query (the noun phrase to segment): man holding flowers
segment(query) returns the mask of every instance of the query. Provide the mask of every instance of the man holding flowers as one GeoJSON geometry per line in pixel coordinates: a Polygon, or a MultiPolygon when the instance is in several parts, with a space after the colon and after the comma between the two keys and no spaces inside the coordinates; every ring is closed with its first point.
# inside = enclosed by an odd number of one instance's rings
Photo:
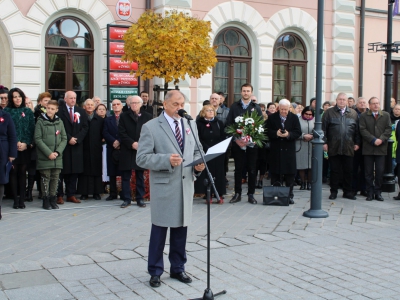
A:
{"type": "Polygon", "coordinates": [[[250,134],[244,130],[244,127],[248,128],[248,125],[253,125],[257,116],[262,119],[262,112],[259,105],[251,101],[251,97],[254,89],[250,83],[244,83],[241,88],[241,99],[231,105],[229,113],[227,117],[227,133],[233,135],[232,155],[234,159],[235,167],[234,177],[235,185],[235,193],[229,203],[236,203],[241,201],[241,197],[242,189],[241,184],[242,170],[244,167],[244,162],[245,156],[247,161],[248,181],[248,202],[252,204],[258,204],[254,197],[256,178],[256,166],[258,150],[258,145],[261,145],[262,139],[258,134],[263,135],[258,126],[253,126],[254,128],[250,134]],[[244,119],[245,114],[252,117],[247,118],[247,123],[244,119]],[[254,140],[255,135],[257,135],[259,139],[254,140]],[[242,126],[236,126],[239,124],[246,123],[242,126]],[[237,131],[234,134],[233,130],[237,131]]]}

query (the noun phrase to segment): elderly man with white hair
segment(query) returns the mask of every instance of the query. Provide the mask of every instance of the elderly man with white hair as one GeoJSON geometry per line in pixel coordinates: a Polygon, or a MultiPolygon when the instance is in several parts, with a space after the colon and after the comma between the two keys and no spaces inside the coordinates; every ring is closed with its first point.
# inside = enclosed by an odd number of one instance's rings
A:
{"type": "Polygon", "coordinates": [[[130,110],[130,104],[132,100],[132,98],[135,96],[130,95],[132,96],[128,96],[125,101],[125,105],[122,110],[122,112],[125,112],[130,110]]]}
{"type": "Polygon", "coordinates": [[[122,114],[121,114],[118,126],[118,130],[120,141],[120,149],[121,149],[119,161],[119,169],[122,174],[122,194],[124,202],[122,203],[121,208],[125,208],[131,205],[131,199],[130,180],[133,169],[135,171],[136,179],[136,202],[139,207],[147,207],[144,203],[144,195],[145,191],[144,180],[144,169],[139,167],[136,162],[136,156],[138,147],[138,143],[142,126],[148,121],[152,119],[152,116],[146,112],[140,111],[143,101],[140,96],[132,96],[130,103],[130,109],[122,114]]]}
{"type": "Polygon", "coordinates": [[[63,196],[64,196],[63,186],[62,182],[65,181],[65,189],[67,198],[67,202],[80,203],[80,200],[76,199],[75,195],[76,193],[78,175],[84,171],[83,145],[83,141],[88,131],[89,127],[87,113],[83,109],[76,105],[76,93],[73,91],[67,91],[64,98],[65,104],[59,106],[58,112],[57,114],[63,122],[67,135],[68,143],[63,153],[63,168],[60,175],[60,180],[57,195],[57,204],[64,204],[63,196]]]}
{"type": "Polygon", "coordinates": [[[296,172],[296,141],[302,134],[298,116],[290,112],[290,102],[286,99],[279,100],[279,111],[269,116],[267,122],[268,131],[267,132],[270,142],[270,151],[269,155],[274,159],[270,159],[271,185],[278,181],[282,183],[284,178],[286,185],[290,187],[290,204],[294,204],[293,197],[294,197],[293,190],[294,179],[296,172]]]}

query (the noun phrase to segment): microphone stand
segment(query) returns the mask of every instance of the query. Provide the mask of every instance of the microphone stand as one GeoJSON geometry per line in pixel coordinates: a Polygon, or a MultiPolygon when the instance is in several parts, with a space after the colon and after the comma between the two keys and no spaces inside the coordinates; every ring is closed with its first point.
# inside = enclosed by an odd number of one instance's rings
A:
{"type": "MultiPolygon", "coordinates": [[[[204,179],[204,185],[207,186],[207,193],[206,191],[207,203],[207,287],[205,290],[202,298],[196,298],[190,300],[212,300],[216,297],[220,295],[226,294],[227,293],[226,289],[213,295],[213,293],[210,287],[210,223],[211,225],[210,216],[210,206],[212,198],[211,197],[211,185],[218,200],[219,199],[219,195],[215,186],[214,180],[209,170],[202,151],[201,151],[199,146],[199,142],[194,133],[193,134],[195,141],[198,148],[207,173],[208,179],[204,179]]],[[[186,118],[191,131],[194,132],[190,122],[191,117],[185,115],[184,118],[186,118]]]]}

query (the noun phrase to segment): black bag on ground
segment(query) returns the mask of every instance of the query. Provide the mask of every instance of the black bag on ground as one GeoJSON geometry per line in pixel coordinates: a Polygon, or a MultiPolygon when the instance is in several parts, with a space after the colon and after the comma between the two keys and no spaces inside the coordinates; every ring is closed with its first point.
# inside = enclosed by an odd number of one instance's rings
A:
{"type": "Polygon", "coordinates": [[[271,186],[264,186],[263,189],[263,205],[288,206],[289,206],[290,192],[290,187],[282,186],[281,182],[276,182],[271,186]]]}

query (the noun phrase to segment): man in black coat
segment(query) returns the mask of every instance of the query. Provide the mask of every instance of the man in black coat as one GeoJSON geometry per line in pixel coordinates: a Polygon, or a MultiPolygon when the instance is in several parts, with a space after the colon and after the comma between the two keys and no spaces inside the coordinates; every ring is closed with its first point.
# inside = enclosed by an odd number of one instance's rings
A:
{"type": "Polygon", "coordinates": [[[141,91],[140,94],[141,99],[142,97],[143,103],[143,104],[140,109],[140,112],[146,112],[150,114],[151,115],[153,115],[153,107],[149,102],[149,95],[147,91],[141,91]]]}
{"type": "Polygon", "coordinates": [[[124,201],[120,208],[125,208],[131,205],[130,181],[132,170],[135,170],[136,182],[136,202],[139,207],[146,207],[143,198],[145,192],[144,183],[144,169],[140,168],[136,163],[136,157],[138,146],[138,142],[143,124],[152,119],[151,115],[145,112],[140,112],[140,108],[144,101],[138,96],[133,96],[130,103],[130,110],[129,110],[121,115],[118,127],[119,134],[121,142],[121,150],[119,162],[119,170],[122,171],[122,195],[124,201]]]}
{"type": "Polygon", "coordinates": [[[91,99],[87,99],[84,103],[84,108],[88,119],[89,129],[83,141],[83,156],[84,160],[83,164],[84,168],[83,172],[79,175],[78,182],[78,191],[81,195],[80,200],[87,200],[89,195],[93,195],[94,200],[101,200],[100,194],[104,191],[102,180],[102,135],[104,119],[96,114],[94,111],[96,106],[94,101],[91,99]]]}
{"type": "MultiPolygon", "coordinates": [[[[245,150],[241,148],[246,147],[246,143],[239,139],[235,139],[232,143],[232,155],[234,159],[235,167],[234,177],[235,181],[235,194],[229,203],[235,203],[241,201],[242,183],[242,171],[245,166],[244,160],[246,157],[247,163],[247,170],[249,175],[248,188],[248,202],[252,204],[258,204],[254,197],[256,178],[256,165],[258,150],[258,146],[248,147],[245,150]]],[[[232,104],[227,117],[226,126],[229,126],[235,122],[235,118],[239,116],[243,116],[246,112],[250,113],[256,111],[259,116],[262,116],[262,111],[258,104],[252,102],[251,99],[253,88],[249,82],[242,85],[241,90],[242,99],[232,104]]]]}
{"type": "Polygon", "coordinates": [[[83,173],[83,142],[88,130],[88,119],[84,110],[76,105],[76,93],[72,91],[67,91],[64,98],[65,104],[60,106],[57,115],[63,121],[67,136],[68,143],[63,153],[63,168],[60,175],[60,182],[58,187],[57,204],[64,204],[63,198],[64,194],[63,189],[63,179],[65,182],[66,188],[67,202],[80,203],[80,201],[75,198],[78,174],[83,173]]]}
{"type": "Polygon", "coordinates": [[[302,134],[298,116],[290,112],[290,102],[286,99],[279,100],[279,111],[269,116],[267,121],[268,135],[270,143],[270,148],[269,155],[274,159],[270,159],[271,185],[278,181],[282,183],[283,176],[287,186],[290,186],[290,204],[294,204],[293,197],[294,197],[293,190],[294,178],[297,170],[296,167],[296,141],[302,134]]]}
{"type": "Polygon", "coordinates": [[[118,126],[122,110],[122,104],[120,100],[116,99],[112,101],[112,107],[114,114],[111,116],[106,118],[104,122],[103,132],[103,136],[107,144],[107,174],[110,179],[110,195],[105,200],[113,200],[118,198],[118,194],[117,190],[116,179],[117,176],[121,176],[121,172],[118,168],[118,163],[120,148],[120,143],[121,143],[118,131],[118,126]]]}

